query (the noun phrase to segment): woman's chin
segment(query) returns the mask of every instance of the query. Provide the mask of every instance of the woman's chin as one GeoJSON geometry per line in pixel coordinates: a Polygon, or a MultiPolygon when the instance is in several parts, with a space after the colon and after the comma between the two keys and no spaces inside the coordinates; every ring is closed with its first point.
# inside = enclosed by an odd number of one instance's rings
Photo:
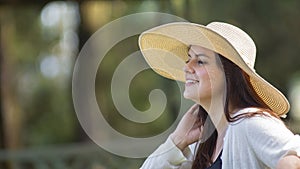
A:
{"type": "Polygon", "coordinates": [[[186,99],[194,101],[195,100],[195,96],[194,96],[190,93],[185,91],[183,94],[183,97],[186,99]]]}
{"type": "Polygon", "coordinates": [[[184,98],[192,101],[198,104],[204,103],[202,102],[205,100],[209,100],[208,97],[204,97],[204,98],[198,95],[196,97],[195,93],[191,93],[186,91],[183,93],[183,96],[184,98]]]}

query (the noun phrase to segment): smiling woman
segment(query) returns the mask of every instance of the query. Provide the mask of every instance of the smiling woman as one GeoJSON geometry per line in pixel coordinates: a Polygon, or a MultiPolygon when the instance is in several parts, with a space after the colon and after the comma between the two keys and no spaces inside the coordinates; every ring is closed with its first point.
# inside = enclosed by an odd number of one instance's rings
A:
{"type": "Polygon", "coordinates": [[[159,26],[142,33],[139,39],[139,44],[142,52],[149,65],[158,73],[168,78],[185,82],[185,90],[183,94],[185,98],[196,102],[185,114],[175,130],[164,143],[154,153],[149,156],[140,169],[209,169],[219,169],[223,168],[238,169],[289,168],[300,168],[300,136],[292,133],[278,117],[285,115],[289,110],[289,103],[283,94],[254,71],[254,66],[256,55],[256,48],[254,42],[244,31],[230,24],[218,22],[211,23],[206,26],[187,22],[176,22],[159,26]],[[165,57],[169,55],[175,58],[180,58],[187,63],[179,70],[177,65],[172,66],[166,58],[164,63],[157,65],[154,58],[165,57]],[[160,55],[157,51],[162,51],[160,55]],[[164,68],[169,66],[174,68],[164,68]]]}
{"type": "MultiPolygon", "coordinates": [[[[202,105],[206,105],[208,108],[210,104],[211,97],[217,97],[215,96],[211,96],[212,94],[217,95],[224,95],[225,79],[224,75],[219,59],[216,54],[212,51],[202,47],[198,46],[191,46],[188,53],[189,54],[189,58],[184,69],[185,73],[186,82],[185,86],[184,97],[194,101],[202,105]],[[214,88],[214,90],[211,89],[214,88]]],[[[222,96],[219,97],[222,98],[222,96]]]]}

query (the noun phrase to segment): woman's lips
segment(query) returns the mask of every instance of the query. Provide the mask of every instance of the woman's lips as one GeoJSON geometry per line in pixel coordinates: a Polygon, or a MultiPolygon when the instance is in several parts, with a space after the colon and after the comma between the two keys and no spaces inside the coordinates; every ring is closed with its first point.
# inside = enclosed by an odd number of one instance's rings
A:
{"type": "Polygon", "coordinates": [[[193,85],[199,82],[198,80],[191,79],[187,79],[185,83],[185,84],[189,86],[189,85],[193,85]]]}

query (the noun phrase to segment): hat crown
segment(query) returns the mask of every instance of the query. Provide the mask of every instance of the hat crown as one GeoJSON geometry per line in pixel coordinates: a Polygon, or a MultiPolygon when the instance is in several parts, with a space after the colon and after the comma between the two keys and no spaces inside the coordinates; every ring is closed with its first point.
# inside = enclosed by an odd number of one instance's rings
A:
{"type": "Polygon", "coordinates": [[[254,69],[254,67],[256,56],[256,47],[254,42],[250,36],[238,27],[226,23],[218,22],[213,22],[209,24],[206,26],[226,39],[236,50],[240,55],[246,64],[252,69],[254,69]]]}

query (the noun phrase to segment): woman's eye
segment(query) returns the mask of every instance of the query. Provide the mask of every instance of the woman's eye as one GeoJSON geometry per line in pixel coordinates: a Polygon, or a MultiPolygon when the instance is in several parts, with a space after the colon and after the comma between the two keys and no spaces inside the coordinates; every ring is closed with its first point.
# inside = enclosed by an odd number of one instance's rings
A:
{"type": "Polygon", "coordinates": [[[186,64],[189,63],[190,59],[189,59],[185,61],[186,64]]]}
{"type": "Polygon", "coordinates": [[[198,62],[199,66],[200,65],[204,64],[204,62],[200,60],[198,62]]]}

